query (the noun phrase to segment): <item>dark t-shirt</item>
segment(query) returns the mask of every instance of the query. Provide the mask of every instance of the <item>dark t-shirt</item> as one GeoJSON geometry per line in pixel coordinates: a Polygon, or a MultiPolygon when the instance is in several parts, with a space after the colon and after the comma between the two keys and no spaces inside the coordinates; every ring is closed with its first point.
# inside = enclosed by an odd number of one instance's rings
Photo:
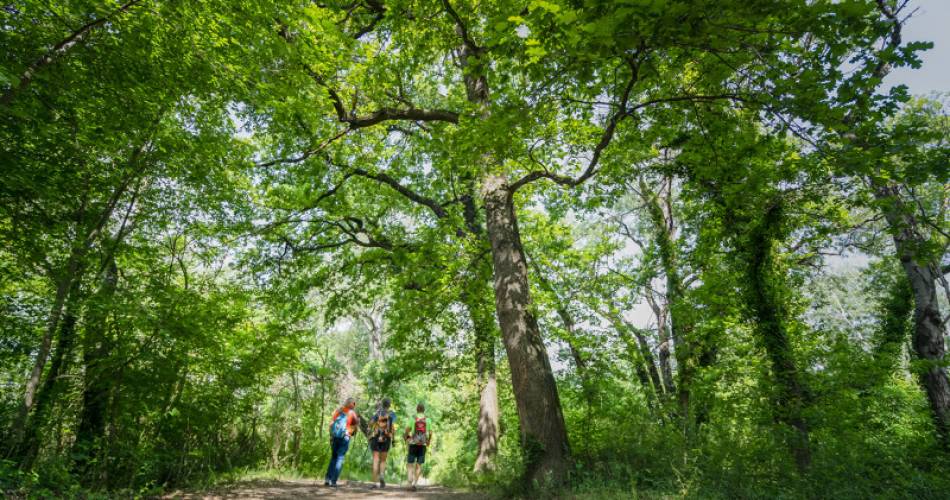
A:
{"type": "MultiPolygon", "coordinates": [[[[389,418],[388,427],[385,429],[378,427],[377,428],[378,431],[386,430],[390,434],[392,434],[392,430],[395,426],[396,415],[394,411],[389,411],[389,418]]],[[[371,422],[373,424],[377,424],[381,415],[379,411],[372,416],[371,422]]]]}

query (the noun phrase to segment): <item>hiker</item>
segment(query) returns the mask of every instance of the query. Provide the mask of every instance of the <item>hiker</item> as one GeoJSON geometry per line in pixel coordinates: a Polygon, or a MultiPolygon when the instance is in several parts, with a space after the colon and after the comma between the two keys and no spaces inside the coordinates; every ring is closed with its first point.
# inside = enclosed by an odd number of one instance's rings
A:
{"type": "Polygon", "coordinates": [[[408,444],[407,471],[407,475],[410,491],[417,491],[416,485],[421,475],[423,465],[425,461],[426,450],[431,441],[432,435],[431,429],[428,425],[425,414],[425,406],[420,402],[416,407],[417,415],[412,426],[406,428],[406,432],[404,437],[408,444]]]}
{"type": "MultiPolygon", "coordinates": [[[[373,453],[372,478],[373,483],[378,482],[379,488],[385,488],[385,476],[386,462],[393,439],[396,414],[391,409],[391,399],[383,398],[371,421],[371,431],[369,436],[370,448],[373,453]]],[[[372,488],[377,488],[375,483],[372,488]]]]}
{"type": "Polygon", "coordinates": [[[331,419],[330,429],[331,443],[331,456],[325,478],[325,486],[336,487],[342,468],[351,438],[355,433],[359,424],[359,416],[355,410],[356,404],[356,399],[351,397],[346,399],[343,405],[335,411],[331,419]]]}

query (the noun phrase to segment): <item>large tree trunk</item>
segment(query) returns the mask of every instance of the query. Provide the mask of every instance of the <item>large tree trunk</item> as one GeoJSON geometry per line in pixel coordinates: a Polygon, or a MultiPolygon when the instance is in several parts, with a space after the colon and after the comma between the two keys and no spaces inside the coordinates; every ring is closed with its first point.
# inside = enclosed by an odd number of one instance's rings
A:
{"type": "Polygon", "coordinates": [[[559,482],[565,480],[569,469],[570,452],[566,428],[554,376],[536,320],[532,313],[526,260],[523,251],[513,203],[506,180],[502,175],[488,174],[483,178],[482,191],[487,218],[487,227],[492,249],[496,311],[511,370],[512,382],[525,450],[526,478],[530,480],[559,482]]]}
{"type": "Polygon", "coordinates": [[[927,395],[938,438],[945,448],[950,449],[950,382],[944,365],[946,361],[945,326],[937,298],[937,281],[940,272],[938,264],[934,259],[920,256],[921,249],[926,248],[928,242],[920,230],[916,218],[900,197],[899,187],[876,184],[875,197],[885,205],[884,215],[890,227],[898,258],[912,290],[914,299],[913,347],[917,358],[924,362],[919,379],[927,395]]]}
{"type": "MultiPolygon", "coordinates": [[[[908,209],[901,194],[901,185],[882,182],[878,176],[872,175],[865,178],[870,186],[877,201],[881,203],[883,213],[890,229],[898,258],[913,292],[914,302],[913,346],[915,354],[926,366],[918,378],[927,395],[938,438],[944,448],[950,450],[950,384],[945,366],[946,360],[946,349],[945,340],[946,326],[936,298],[936,281],[940,274],[939,260],[919,254],[930,244],[920,229],[913,210],[908,209]]],[[[903,22],[897,8],[888,2],[879,1],[877,5],[881,18],[892,26],[882,40],[887,50],[881,50],[871,74],[881,82],[895,66],[880,56],[899,49],[902,42],[903,22]]],[[[841,135],[844,140],[865,150],[871,149],[872,143],[856,135],[857,125],[868,117],[862,112],[871,93],[858,96],[853,108],[843,117],[842,123],[850,133],[841,135]]]]}
{"type": "MultiPolygon", "coordinates": [[[[518,411],[525,457],[525,478],[530,481],[564,482],[569,471],[570,451],[565,423],[553,374],[536,320],[530,310],[530,296],[527,265],[522,246],[512,199],[507,180],[502,174],[486,173],[481,180],[481,195],[486,213],[487,231],[491,245],[496,312],[511,371],[513,390],[518,411]]],[[[477,47],[469,37],[461,20],[446,1],[442,4],[453,18],[462,43],[458,53],[460,63],[463,68],[467,99],[478,107],[483,118],[490,118],[490,90],[486,73],[488,63],[480,67],[477,63],[483,63],[484,49],[477,47]]],[[[491,153],[486,152],[481,160],[488,173],[494,163],[491,153]]]]}
{"type": "Polygon", "coordinates": [[[787,330],[787,312],[784,298],[774,283],[784,282],[784,277],[775,276],[775,247],[782,218],[781,206],[773,206],[768,209],[763,219],[751,232],[746,251],[749,260],[747,270],[748,295],[750,310],[755,321],[754,330],[763,344],[770,360],[777,391],[775,402],[776,419],[792,428],[788,443],[799,471],[806,471],[810,465],[811,459],[809,432],[804,416],[807,397],[806,390],[795,362],[787,330]]]}
{"type": "MultiPolygon", "coordinates": [[[[82,403],[77,434],[73,449],[76,457],[75,470],[82,476],[86,476],[86,469],[98,453],[99,443],[105,438],[106,417],[109,394],[115,380],[114,373],[106,373],[110,360],[112,342],[109,338],[107,319],[117,284],[118,273],[114,258],[110,252],[103,274],[99,290],[89,307],[83,342],[83,358],[84,368],[82,403]]],[[[85,481],[92,479],[84,477],[85,481]]]]}

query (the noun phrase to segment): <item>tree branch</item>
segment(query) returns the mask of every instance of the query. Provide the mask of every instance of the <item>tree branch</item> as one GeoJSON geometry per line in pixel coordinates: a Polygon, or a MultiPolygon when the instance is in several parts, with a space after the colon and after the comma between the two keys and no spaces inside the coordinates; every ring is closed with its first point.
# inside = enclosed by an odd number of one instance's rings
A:
{"type": "Polygon", "coordinates": [[[450,4],[448,0],[442,0],[442,3],[447,13],[453,20],[458,34],[461,38],[464,44],[472,54],[478,54],[482,50],[472,39],[464,23],[459,15],[450,4]]]}
{"type": "Polygon", "coordinates": [[[597,173],[596,168],[602,153],[610,143],[613,137],[616,126],[624,117],[631,116],[634,111],[656,104],[662,103],[688,101],[693,102],[705,102],[726,99],[745,102],[744,97],[734,94],[708,95],[688,95],[653,99],[639,103],[626,110],[626,98],[629,94],[629,90],[636,81],[632,80],[621,103],[620,110],[613,115],[605,128],[600,141],[593,151],[592,159],[583,173],[579,176],[574,178],[553,173],[547,170],[532,171],[511,185],[510,190],[513,193],[524,185],[539,179],[547,179],[559,184],[571,187],[576,187],[597,173]]]}
{"type": "Polygon", "coordinates": [[[364,177],[387,185],[408,199],[416,203],[424,206],[428,208],[440,219],[446,218],[448,214],[443,205],[431,198],[422,195],[401,184],[395,179],[387,174],[383,173],[372,173],[360,168],[356,168],[352,170],[353,175],[364,177]]]}
{"type": "MultiPolygon", "coordinates": [[[[890,33],[884,50],[896,50],[900,45],[902,41],[902,23],[898,17],[898,13],[902,6],[895,10],[888,6],[886,0],[877,0],[878,9],[893,26],[890,33]]],[[[889,62],[881,58],[878,62],[872,74],[876,78],[882,78],[890,72],[891,66],[889,62]]]]}
{"type": "Polygon", "coordinates": [[[76,45],[82,42],[90,32],[106,23],[113,17],[126,11],[142,0],[130,0],[106,16],[90,22],[75,30],[67,37],[58,43],[44,55],[28,66],[20,76],[18,84],[7,89],[0,98],[0,105],[9,105],[18,94],[31,84],[38,71],[54,62],[58,57],[67,52],[76,45]]]}
{"type": "Polygon", "coordinates": [[[628,115],[627,105],[631,92],[639,77],[639,66],[632,59],[628,62],[632,72],[631,77],[622,93],[617,112],[610,117],[598,143],[595,147],[590,161],[579,177],[575,178],[556,174],[545,169],[530,172],[509,186],[509,190],[512,194],[525,185],[536,180],[544,178],[551,180],[558,184],[570,187],[576,187],[594,175],[603,152],[610,143],[614,135],[617,124],[628,115]]]}
{"type": "Polygon", "coordinates": [[[432,121],[440,121],[458,124],[459,114],[455,112],[446,110],[427,110],[414,108],[406,109],[384,107],[366,116],[358,117],[354,116],[342,118],[340,121],[348,124],[351,129],[356,129],[368,127],[385,121],[404,120],[427,122],[432,121]]]}
{"type": "Polygon", "coordinates": [[[403,109],[388,107],[383,107],[367,115],[360,116],[347,112],[341,97],[324,79],[321,75],[308,66],[306,70],[313,80],[326,89],[339,121],[348,125],[350,130],[365,128],[386,121],[406,120],[423,122],[440,121],[458,124],[459,113],[452,111],[419,109],[411,106],[407,109],[403,109]]]}
{"type": "Polygon", "coordinates": [[[345,129],[343,130],[314,148],[306,151],[299,156],[294,158],[279,158],[265,162],[261,162],[256,164],[257,167],[268,167],[280,164],[291,164],[303,162],[315,154],[323,150],[333,142],[350,132],[350,129],[345,129]]]}

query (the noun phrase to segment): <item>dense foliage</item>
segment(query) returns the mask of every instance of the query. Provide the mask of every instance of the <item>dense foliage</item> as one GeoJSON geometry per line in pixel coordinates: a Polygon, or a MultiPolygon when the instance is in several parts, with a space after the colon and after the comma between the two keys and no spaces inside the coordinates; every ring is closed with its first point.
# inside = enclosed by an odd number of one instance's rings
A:
{"type": "MultiPolygon", "coordinates": [[[[179,1],[175,0],[15,0],[0,8],[0,437],[0,490],[11,495],[144,495],[265,469],[321,477],[329,458],[328,418],[344,397],[355,396],[366,416],[382,396],[393,398],[399,426],[424,401],[436,435],[425,471],[432,481],[504,495],[735,497],[942,498],[950,492],[950,385],[946,352],[950,229],[950,119],[944,96],[913,97],[881,83],[894,67],[918,67],[928,43],[903,41],[901,31],[913,6],[901,0],[482,0],[179,1]]],[[[370,459],[364,436],[355,438],[343,477],[367,477],[370,459]]],[[[389,465],[395,479],[402,477],[403,443],[397,443],[389,465]]]]}

